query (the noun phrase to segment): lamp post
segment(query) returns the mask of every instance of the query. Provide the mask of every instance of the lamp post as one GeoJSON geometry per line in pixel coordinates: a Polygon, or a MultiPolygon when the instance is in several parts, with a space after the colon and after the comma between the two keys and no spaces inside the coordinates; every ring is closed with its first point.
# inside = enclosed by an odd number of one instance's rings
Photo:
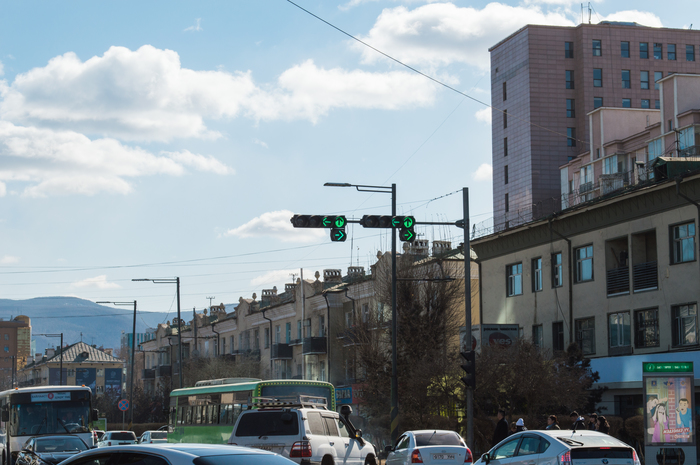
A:
{"type": "Polygon", "coordinates": [[[60,337],[60,350],[61,348],[60,354],[59,377],[59,385],[63,385],[63,373],[62,369],[63,353],[63,333],[59,333],[57,334],[35,334],[36,336],[55,337],[60,337]]]}
{"type": "Polygon", "coordinates": [[[136,323],[137,305],[137,301],[135,300],[131,302],[98,301],[97,304],[112,304],[116,306],[128,306],[133,305],[133,321],[132,330],[131,353],[130,383],[129,394],[130,425],[131,423],[133,426],[133,414],[134,410],[133,399],[134,374],[135,356],[136,323]]]}
{"type": "Polygon", "coordinates": [[[177,294],[177,307],[178,329],[178,362],[179,380],[178,389],[183,387],[182,357],[181,322],[180,295],[180,281],[179,276],[175,278],[166,278],[162,279],[158,278],[146,278],[132,279],[132,281],[150,281],[156,284],[176,284],[177,294]]]}
{"type": "MultiPolygon", "coordinates": [[[[391,433],[391,443],[395,444],[398,438],[398,390],[397,367],[397,303],[396,299],[397,291],[396,258],[396,228],[392,225],[392,281],[391,285],[392,291],[392,360],[391,393],[390,429],[391,433]]],[[[392,210],[392,217],[396,215],[396,184],[394,183],[390,186],[356,185],[348,183],[325,183],[324,187],[355,187],[357,191],[364,192],[371,192],[391,194],[392,210]]]]}

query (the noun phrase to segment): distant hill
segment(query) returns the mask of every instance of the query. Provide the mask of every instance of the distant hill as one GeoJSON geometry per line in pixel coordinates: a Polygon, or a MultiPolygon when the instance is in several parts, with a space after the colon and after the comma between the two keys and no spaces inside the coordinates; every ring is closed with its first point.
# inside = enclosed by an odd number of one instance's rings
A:
{"type": "MultiPolygon", "coordinates": [[[[52,338],[34,335],[44,333],[63,333],[64,345],[81,341],[81,331],[83,342],[116,349],[120,347],[122,330],[127,333],[132,332],[133,310],[126,307],[116,307],[96,304],[87,300],[71,297],[42,297],[25,300],[0,299],[0,318],[6,320],[23,314],[31,319],[32,339],[36,341],[36,353],[43,353],[45,348],[59,345],[60,338],[52,338]]],[[[155,327],[167,319],[171,319],[173,315],[153,313],[137,313],[136,332],[142,332],[148,327],[155,327]]]]}

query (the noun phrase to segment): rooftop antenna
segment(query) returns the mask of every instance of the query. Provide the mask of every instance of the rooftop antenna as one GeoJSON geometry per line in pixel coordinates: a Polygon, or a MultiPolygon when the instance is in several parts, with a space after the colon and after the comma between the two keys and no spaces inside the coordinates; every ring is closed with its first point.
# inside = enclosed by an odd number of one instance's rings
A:
{"type": "Polygon", "coordinates": [[[206,299],[208,299],[210,304],[209,308],[211,309],[212,305],[212,301],[217,297],[213,296],[211,297],[206,297],[206,299]]]}
{"type": "Polygon", "coordinates": [[[591,22],[592,6],[590,2],[588,4],[588,23],[591,24],[591,22]]]}
{"type": "Polygon", "coordinates": [[[296,276],[299,274],[297,273],[289,273],[289,276],[293,277],[292,278],[293,283],[296,284],[296,276]]]}

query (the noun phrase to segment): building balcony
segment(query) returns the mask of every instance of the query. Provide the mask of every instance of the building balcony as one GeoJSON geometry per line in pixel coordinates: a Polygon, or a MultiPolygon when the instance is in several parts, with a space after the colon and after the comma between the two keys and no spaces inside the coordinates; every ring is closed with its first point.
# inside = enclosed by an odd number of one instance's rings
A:
{"type": "Polygon", "coordinates": [[[312,355],[327,354],[327,337],[310,337],[303,339],[302,350],[303,355],[312,355]]]}
{"type": "Polygon", "coordinates": [[[271,350],[271,359],[286,359],[291,360],[293,357],[293,347],[289,344],[277,343],[273,343],[271,350]]]}
{"type": "Polygon", "coordinates": [[[171,366],[169,365],[159,365],[157,369],[157,376],[160,377],[164,377],[171,376],[172,372],[173,371],[171,366]]]}
{"type": "Polygon", "coordinates": [[[154,379],[155,377],[155,369],[143,369],[142,372],[142,379],[154,379]]]}
{"type": "Polygon", "coordinates": [[[607,270],[606,274],[607,296],[612,296],[629,294],[629,266],[625,266],[618,268],[607,270]]]}
{"type": "Polygon", "coordinates": [[[679,154],[678,152],[679,157],[695,157],[700,156],[700,146],[696,145],[679,150],[679,154]]]}
{"type": "Polygon", "coordinates": [[[359,331],[359,327],[351,327],[344,331],[338,334],[338,338],[342,340],[343,346],[351,346],[360,344],[359,331]]]}
{"type": "Polygon", "coordinates": [[[241,350],[235,350],[232,355],[235,355],[243,357],[254,360],[260,360],[260,350],[258,349],[243,349],[241,350]]]}
{"type": "Polygon", "coordinates": [[[654,261],[633,265],[633,286],[634,292],[638,292],[658,289],[658,268],[656,260],[654,261]]]}

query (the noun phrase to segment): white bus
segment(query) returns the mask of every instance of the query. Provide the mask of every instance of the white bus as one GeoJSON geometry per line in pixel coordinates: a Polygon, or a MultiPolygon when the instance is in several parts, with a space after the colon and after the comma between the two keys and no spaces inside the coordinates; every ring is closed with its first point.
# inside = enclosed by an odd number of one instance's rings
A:
{"type": "Polygon", "coordinates": [[[29,437],[42,435],[73,434],[84,440],[89,446],[93,446],[93,437],[89,423],[97,419],[97,412],[92,410],[92,393],[89,387],[81,386],[39,386],[37,387],[17,388],[0,392],[0,447],[2,451],[2,465],[13,465],[18,452],[29,437]]]}

